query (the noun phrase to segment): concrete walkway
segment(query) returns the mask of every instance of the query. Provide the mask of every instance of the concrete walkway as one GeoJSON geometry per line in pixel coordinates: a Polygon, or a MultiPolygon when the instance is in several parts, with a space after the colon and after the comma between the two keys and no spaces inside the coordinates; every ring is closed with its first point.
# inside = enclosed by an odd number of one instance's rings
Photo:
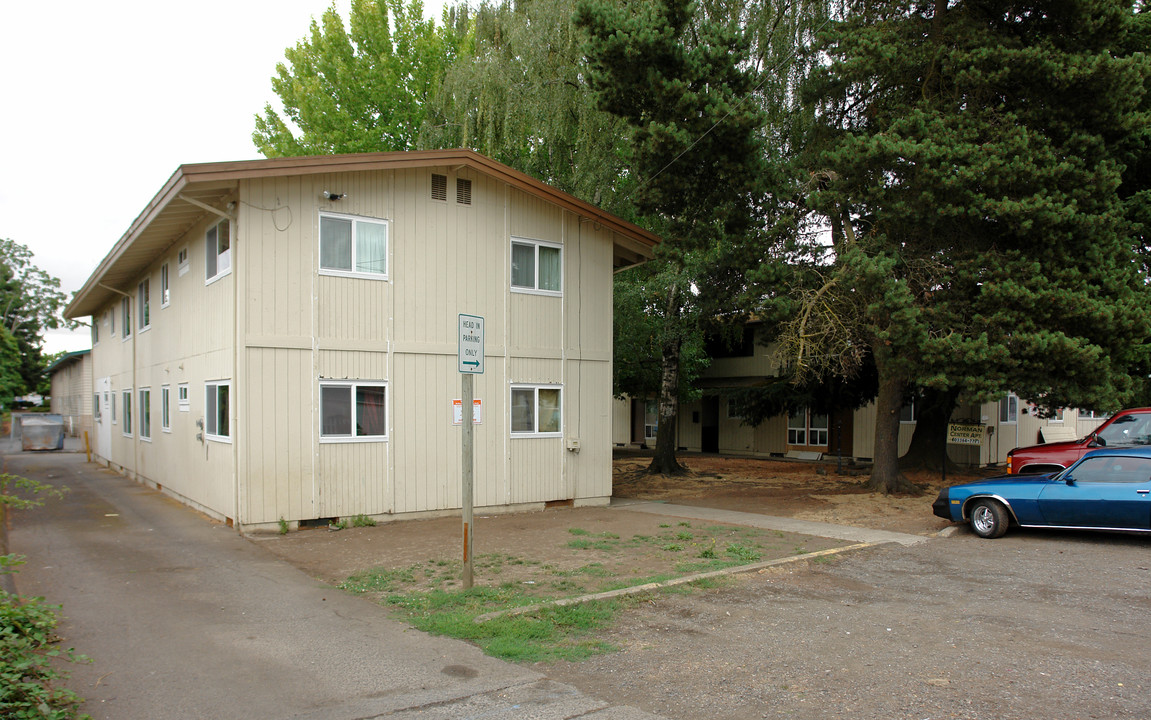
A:
{"type": "Polygon", "coordinates": [[[16,577],[18,591],[63,605],[63,643],[92,658],[92,664],[72,666],[69,687],[88,700],[83,709],[97,720],[156,720],[196,718],[296,718],[310,720],[473,717],[521,719],[650,720],[657,716],[588,696],[531,669],[490,658],[468,643],[424,634],[387,618],[384,608],[314,580],[237,534],[160,494],[86,461],[82,453],[21,453],[4,457],[6,471],[69,489],[65,496],[36,509],[11,513],[11,550],[29,558],[16,577]]]}
{"type": "Polygon", "coordinates": [[[924,536],[845,526],[751,513],[649,501],[624,499],[612,501],[611,507],[618,507],[630,511],[738,525],[831,538],[858,543],[869,543],[878,544],[895,542],[906,547],[926,542],[930,539],[924,536]]]}

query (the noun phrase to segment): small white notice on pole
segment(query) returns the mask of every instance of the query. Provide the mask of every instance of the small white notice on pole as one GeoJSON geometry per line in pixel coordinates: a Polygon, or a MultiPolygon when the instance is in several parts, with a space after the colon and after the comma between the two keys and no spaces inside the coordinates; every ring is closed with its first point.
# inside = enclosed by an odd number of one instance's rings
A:
{"type": "Polygon", "coordinates": [[[460,314],[459,319],[458,371],[462,373],[477,374],[484,374],[484,317],[460,314]]]}
{"type": "MultiPolygon", "coordinates": [[[[463,404],[461,399],[453,399],[453,425],[462,425],[463,417],[463,404]]],[[[482,399],[473,399],[473,424],[482,424],[482,399]]]]}

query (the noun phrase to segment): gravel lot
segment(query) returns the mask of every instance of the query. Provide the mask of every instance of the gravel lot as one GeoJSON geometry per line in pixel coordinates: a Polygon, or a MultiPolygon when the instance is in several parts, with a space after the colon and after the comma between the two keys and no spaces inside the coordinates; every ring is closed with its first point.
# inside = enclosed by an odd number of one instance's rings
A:
{"type": "Polygon", "coordinates": [[[660,596],[623,616],[608,638],[623,651],[582,662],[540,666],[552,679],[572,683],[585,692],[674,718],[958,718],[997,720],[1012,718],[1150,718],[1151,622],[1149,538],[1120,535],[1017,531],[992,542],[963,532],[910,548],[891,545],[838,556],[834,561],[744,577],[719,590],[660,596]]]}

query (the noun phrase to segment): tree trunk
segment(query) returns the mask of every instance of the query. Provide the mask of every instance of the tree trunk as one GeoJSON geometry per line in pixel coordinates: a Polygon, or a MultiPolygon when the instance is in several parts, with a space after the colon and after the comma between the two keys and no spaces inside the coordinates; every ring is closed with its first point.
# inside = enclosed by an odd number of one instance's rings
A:
{"type": "MultiPolygon", "coordinates": [[[[654,474],[677,475],[684,474],[688,471],[676,459],[676,435],[678,415],[678,404],[681,339],[674,327],[666,333],[661,348],[661,377],[656,444],[654,457],[646,472],[654,474]]],[[[676,323],[679,319],[678,283],[673,283],[669,289],[664,316],[667,323],[676,323]]]]}
{"type": "Polygon", "coordinates": [[[919,494],[919,490],[899,470],[899,438],[900,416],[906,385],[906,379],[893,368],[889,349],[877,348],[874,353],[879,379],[879,386],[876,408],[873,467],[870,479],[867,485],[869,489],[887,494],[896,493],[908,493],[919,494]]]}
{"type": "MultiPolygon", "coordinates": [[[[941,471],[946,451],[946,428],[954,411],[959,393],[958,389],[953,389],[941,391],[928,389],[916,400],[915,411],[916,424],[908,451],[900,460],[900,468],[904,470],[915,469],[934,471],[941,471]]],[[[959,469],[954,463],[948,460],[948,469],[959,469]]]]}

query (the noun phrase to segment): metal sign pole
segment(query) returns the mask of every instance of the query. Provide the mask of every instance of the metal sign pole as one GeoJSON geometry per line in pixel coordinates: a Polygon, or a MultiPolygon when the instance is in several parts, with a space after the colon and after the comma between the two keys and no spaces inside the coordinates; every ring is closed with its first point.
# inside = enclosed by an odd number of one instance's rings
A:
{"type": "Polygon", "coordinates": [[[463,562],[462,581],[464,590],[473,587],[472,533],[473,515],[474,428],[473,417],[474,375],[465,372],[461,376],[462,418],[462,497],[463,507],[462,511],[463,529],[463,562]]]}

